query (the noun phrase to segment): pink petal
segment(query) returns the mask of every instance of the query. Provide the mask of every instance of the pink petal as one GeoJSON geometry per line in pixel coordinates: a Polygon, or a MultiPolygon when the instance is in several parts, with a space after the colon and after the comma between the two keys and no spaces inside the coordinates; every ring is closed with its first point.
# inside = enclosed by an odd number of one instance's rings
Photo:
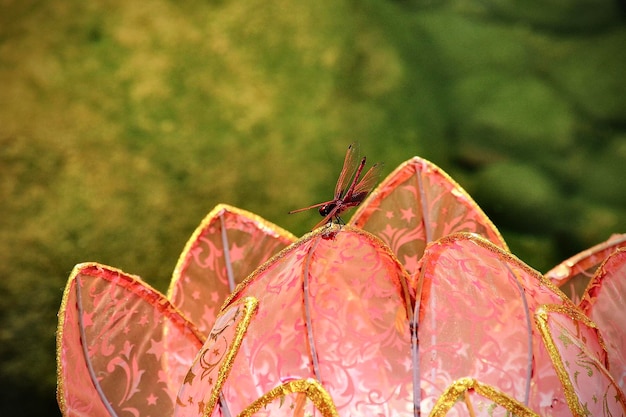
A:
{"type": "Polygon", "coordinates": [[[229,306],[245,297],[253,297],[259,300],[258,312],[251,321],[239,355],[235,359],[222,391],[231,413],[235,415],[245,409],[262,394],[290,381],[314,378],[327,390],[341,415],[376,415],[390,409],[412,410],[412,395],[410,335],[407,317],[407,274],[380,240],[365,232],[346,226],[330,238],[325,229],[313,232],[282,252],[244,281],[225,305],[229,306]]]}
{"type": "Polygon", "coordinates": [[[204,345],[197,355],[185,378],[177,397],[174,417],[185,417],[209,415],[222,415],[221,410],[222,403],[218,406],[223,385],[230,372],[230,367],[234,358],[239,352],[243,338],[248,329],[250,321],[257,308],[258,303],[253,297],[248,297],[239,302],[233,303],[218,316],[215,325],[211,331],[204,345]]]}
{"type": "Polygon", "coordinates": [[[604,260],[619,247],[626,247],[626,234],[616,235],[605,241],[573,256],[555,267],[544,275],[569,296],[575,303],[579,302],[591,278],[604,260]]]}
{"type": "Polygon", "coordinates": [[[535,310],[542,304],[555,303],[572,305],[567,298],[539,274],[510,254],[477,235],[458,234],[445,237],[429,245],[422,260],[422,266],[414,284],[417,295],[418,325],[421,385],[421,409],[429,410],[448,386],[460,378],[469,377],[494,387],[530,408],[548,414],[555,403],[564,403],[564,396],[557,376],[532,318],[535,310]]]}
{"type": "Polygon", "coordinates": [[[162,295],[135,277],[102,265],[92,263],[77,265],[71,275],[65,290],[59,316],[59,327],[57,338],[58,400],[64,416],[169,415],[173,409],[177,390],[202,343],[200,334],[162,295]]]}
{"type": "Polygon", "coordinates": [[[203,334],[207,334],[212,327],[223,301],[232,291],[236,285],[273,255],[296,240],[295,236],[249,212],[222,204],[215,207],[200,224],[187,243],[176,267],[168,293],[168,297],[200,330],[203,334]]]}
{"type": "Polygon", "coordinates": [[[349,223],[368,231],[382,239],[392,250],[410,273],[414,273],[427,244],[444,236],[457,232],[472,232],[480,234],[500,247],[506,249],[506,244],[493,224],[465,191],[443,171],[430,162],[420,158],[414,157],[401,165],[384,180],[370,195],[355,214],[349,223]]]}
{"type": "Polygon", "coordinates": [[[563,305],[547,305],[536,312],[536,320],[555,367],[563,384],[570,409],[574,415],[607,416],[626,415],[626,398],[610,375],[605,367],[606,363],[606,353],[601,343],[597,328],[589,319],[577,310],[563,305]]]}
{"type": "Polygon", "coordinates": [[[626,310],[625,306],[626,290],[626,247],[619,249],[607,258],[589,284],[580,304],[582,311],[594,322],[598,324],[609,355],[609,371],[623,391],[626,387],[626,310]]]}

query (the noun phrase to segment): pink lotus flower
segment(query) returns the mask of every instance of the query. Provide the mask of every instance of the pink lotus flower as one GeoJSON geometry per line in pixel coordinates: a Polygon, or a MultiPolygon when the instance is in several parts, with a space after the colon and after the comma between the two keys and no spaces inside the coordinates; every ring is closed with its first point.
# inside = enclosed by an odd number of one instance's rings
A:
{"type": "Polygon", "coordinates": [[[460,186],[431,163],[415,157],[400,166],[373,191],[346,226],[330,225],[298,238],[248,212],[223,205],[217,206],[194,232],[178,261],[167,296],[161,295],[137,277],[94,263],[77,265],[69,278],[60,311],[57,342],[58,402],[65,416],[331,416],[499,415],[546,416],[625,415],[626,351],[626,311],[623,307],[626,274],[626,235],[618,236],[559,265],[544,277],[510,254],[499,232],[460,186]],[[573,289],[569,299],[557,286],[573,289]]]}

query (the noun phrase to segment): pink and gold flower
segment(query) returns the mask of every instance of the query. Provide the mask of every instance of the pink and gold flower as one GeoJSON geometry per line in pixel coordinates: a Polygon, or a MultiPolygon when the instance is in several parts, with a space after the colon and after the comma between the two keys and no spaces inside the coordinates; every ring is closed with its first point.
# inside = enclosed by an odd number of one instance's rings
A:
{"type": "Polygon", "coordinates": [[[622,294],[626,294],[626,235],[619,235],[559,265],[544,276],[512,255],[496,228],[462,188],[436,166],[418,157],[399,166],[373,191],[346,226],[330,225],[299,238],[248,212],[219,204],[203,221],[188,242],[176,266],[167,296],[161,295],[139,278],[97,263],[77,264],[69,279],[60,309],[57,348],[59,406],[64,416],[342,416],[491,415],[546,416],[626,415],[626,311],[622,294]],[[569,298],[559,287],[569,290],[569,298]]]}

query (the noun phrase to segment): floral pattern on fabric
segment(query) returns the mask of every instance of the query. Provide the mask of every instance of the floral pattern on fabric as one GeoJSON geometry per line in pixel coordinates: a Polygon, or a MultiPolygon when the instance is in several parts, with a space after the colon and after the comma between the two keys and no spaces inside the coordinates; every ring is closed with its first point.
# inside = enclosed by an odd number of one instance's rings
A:
{"type": "Polygon", "coordinates": [[[626,415],[626,398],[606,369],[606,352],[594,324],[587,318],[576,310],[572,310],[560,305],[547,305],[537,313],[536,319],[547,347],[551,353],[551,358],[564,386],[569,405],[574,414],[580,416],[607,416],[626,415]]]}
{"type": "Polygon", "coordinates": [[[162,296],[137,278],[98,264],[84,264],[76,266],[65,292],[61,311],[58,337],[59,387],[59,401],[64,414],[70,416],[128,416],[171,415],[174,407],[175,393],[203,342],[195,326],[189,322],[162,296]]]}
{"type": "Polygon", "coordinates": [[[428,416],[550,416],[625,415],[624,386],[626,379],[626,318],[623,310],[626,276],[626,235],[618,235],[559,264],[544,277],[511,254],[496,228],[459,185],[428,161],[414,157],[393,171],[363,202],[348,225],[328,224],[299,239],[253,214],[220,204],[201,222],[182,252],[166,298],[138,278],[99,264],[78,264],[70,276],[61,305],[57,338],[58,400],[63,415],[84,417],[227,416],[428,416]]]}
{"type": "Polygon", "coordinates": [[[168,298],[195,323],[203,334],[208,334],[223,302],[239,283],[257,267],[282,249],[296,240],[294,236],[251,213],[226,205],[218,205],[202,222],[188,242],[178,262],[168,293],[168,298]]]}
{"type": "Polygon", "coordinates": [[[458,184],[431,162],[415,157],[401,165],[384,180],[370,195],[355,214],[349,223],[372,233],[382,239],[393,251],[409,273],[415,273],[419,261],[428,243],[450,234],[458,232],[473,232],[481,235],[500,247],[506,249],[506,244],[493,224],[465,191],[458,184]]]}

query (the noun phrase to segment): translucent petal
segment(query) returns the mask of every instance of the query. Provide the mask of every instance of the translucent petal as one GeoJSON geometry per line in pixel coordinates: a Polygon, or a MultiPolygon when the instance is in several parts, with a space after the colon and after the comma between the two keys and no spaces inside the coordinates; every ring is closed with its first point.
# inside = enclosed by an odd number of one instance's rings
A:
{"type": "Polygon", "coordinates": [[[251,319],[256,310],[258,303],[254,298],[249,297],[232,304],[220,314],[204,345],[196,357],[192,366],[187,373],[178,395],[174,412],[174,417],[187,417],[209,415],[230,415],[227,411],[222,413],[223,402],[219,406],[221,389],[229,374],[233,359],[239,350],[251,319]]]}
{"type": "Polygon", "coordinates": [[[607,258],[588,285],[580,305],[583,312],[594,322],[598,325],[609,355],[609,371],[622,390],[626,389],[626,308],[624,308],[626,301],[626,247],[618,250],[607,258]]]}
{"type": "Polygon", "coordinates": [[[576,303],[580,301],[586,287],[602,262],[619,247],[626,247],[626,234],[615,234],[608,240],[577,254],[556,266],[544,275],[549,279],[565,293],[576,303]]]}
{"type": "Polygon", "coordinates": [[[296,240],[295,236],[251,213],[226,205],[220,204],[211,211],[192,235],[178,261],[168,293],[168,298],[206,335],[213,326],[217,314],[223,302],[236,286],[240,282],[273,255],[296,240]]]}
{"type": "Polygon", "coordinates": [[[479,236],[464,233],[447,236],[428,246],[422,261],[422,266],[415,282],[417,297],[418,324],[422,409],[429,410],[448,385],[461,378],[469,376],[494,387],[533,410],[540,410],[542,414],[550,412],[555,403],[564,403],[562,388],[533,321],[533,314],[539,305],[547,303],[565,303],[574,307],[567,298],[539,274],[511,255],[479,236]]]}
{"type": "Polygon", "coordinates": [[[536,320],[547,348],[564,387],[567,401],[573,414],[579,416],[607,416],[626,415],[626,399],[621,391],[606,369],[606,354],[596,327],[587,317],[576,309],[561,305],[546,305],[537,311],[536,320]]]}
{"type": "Polygon", "coordinates": [[[506,244],[493,224],[465,191],[445,173],[432,163],[418,157],[414,157],[401,165],[384,180],[379,185],[361,205],[349,223],[372,233],[382,239],[392,250],[410,273],[414,273],[427,244],[444,236],[457,232],[473,232],[481,235],[500,247],[506,249],[506,244]]]}
{"type": "Polygon", "coordinates": [[[166,298],[145,284],[138,278],[99,264],[79,264],[73,271],[66,287],[59,315],[59,328],[57,336],[58,398],[63,415],[70,416],[172,415],[177,390],[203,341],[196,328],[173,307],[166,298]]]}
{"type": "Polygon", "coordinates": [[[323,229],[308,235],[283,251],[245,280],[225,306],[250,295],[259,301],[258,313],[252,319],[239,355],[235,358],[229,377],[223,388],[223,395],[234,416],[263,394],[286,382],[311,378],[318,380],[334,401],[340,415],[401,415],[412,410],[412,392],[410,334],[407,315],[406,273],[390,251],[375,237],[365,232],[346,226],[331,234],[323,229]]]}

